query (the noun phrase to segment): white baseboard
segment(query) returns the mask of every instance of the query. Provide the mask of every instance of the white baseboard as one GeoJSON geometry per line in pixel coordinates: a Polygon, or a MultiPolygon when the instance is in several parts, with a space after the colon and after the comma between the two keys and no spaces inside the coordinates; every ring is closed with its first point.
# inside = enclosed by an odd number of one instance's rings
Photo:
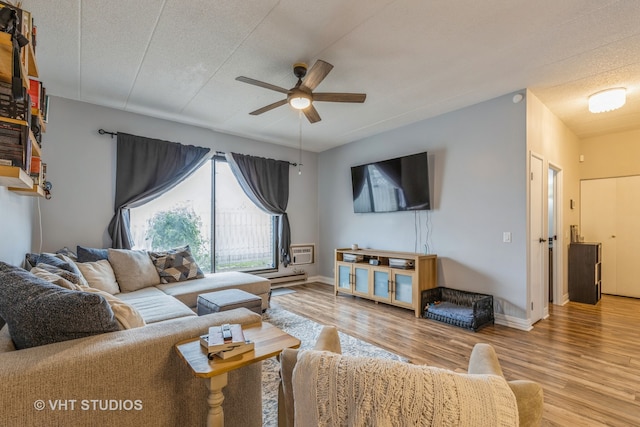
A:
{"type": "Polygon", "coordinates": [[[529,331],[534,329],[529,320],[506,315],[497,313],[495,313],[494,316],[495,320],[495,324],[501,325],[525,331],[529,331]]]}
{"type": "Polygon", "coordinates": [[[318,282],[321,283],[333,286],[334,284],[334,279],[333,277],[321,276],[312,276],[314,277],[309,277],[308,281],[318,282]]]}
{"type": "Polygon", "coordinates": [[[279,283],[271,286],[272,289],[301,285],[306,283],[313,282],[325,284],[332,286],[334,280],[332,277],[316,276],[310,276],[305,280],[288,282],[284,283],[279,283]]]}
{"type": "Polygon", "coordinates": [[[295,281],[282,283],[278,283],[271,286],[271,289],[283,288],[295,286],[300,285],[307,283],[307,281],[302,280],[300,281],[295,281]]]}

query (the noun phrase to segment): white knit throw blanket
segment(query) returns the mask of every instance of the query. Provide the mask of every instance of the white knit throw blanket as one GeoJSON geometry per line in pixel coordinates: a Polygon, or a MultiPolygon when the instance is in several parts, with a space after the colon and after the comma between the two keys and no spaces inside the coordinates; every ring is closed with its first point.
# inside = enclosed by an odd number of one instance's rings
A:
{"type": "Polygon", "coordinates": [[[460,374],[447,370],[383,359],[344,356],[328,352],[312,351],[300,351],[293,375],[294,406],[296,426],[431,426],[444,427],[448,426],[491,427],[518,425],[518,412],[515,397],[505,379],[499,376],[460,374]]]}

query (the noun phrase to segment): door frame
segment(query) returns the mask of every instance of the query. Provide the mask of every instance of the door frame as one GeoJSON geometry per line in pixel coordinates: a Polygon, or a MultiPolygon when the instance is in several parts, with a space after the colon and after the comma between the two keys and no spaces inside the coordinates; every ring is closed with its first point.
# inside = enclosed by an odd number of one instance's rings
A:
{"type": "Polygon", "coordinates": [[[553,248],[553,281],[554,285],[553,300],[553,304],[562,306],[565,302],[564,282],[565,258],[565,250],[563,218],[564,197],[563,196],[563,169],[559,166],[549,161],[547,169],[553,170],[555,174],[554,185],[554,218],[556,239],[553,248]]]}

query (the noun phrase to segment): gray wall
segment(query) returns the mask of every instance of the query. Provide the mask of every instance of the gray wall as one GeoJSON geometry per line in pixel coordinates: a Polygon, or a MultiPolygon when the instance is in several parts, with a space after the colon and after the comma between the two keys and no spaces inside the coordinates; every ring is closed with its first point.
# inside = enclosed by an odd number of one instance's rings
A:
{"type": "Polygon", "coordinates": [[[321,153],[318,160],[318,198],[320,229],[320,275],[334,277],[333,249],[357,243],[362,247],[423,253],[424,243],[439,257],[439,285],[494,294],[496,313],[526,319],[527,294],[526,249],[526,103],[513,104],[511,94],[398,129],[371,137],[321,153]],[[369,214],[353,214],[350,166],[414,153],[426,150],[433,155],[434,195],[435,209],[417,214],[408,212],[369,214]],[[504,231],[512,232],[512,243],[502,243],[504,231]]]}
{"type": "Polygon", "coordinates": [[[31,251],[34,246],[36,250],[39,240],[39,236],[32,235],[32,229],[36,234],[38,230],[32,228],[33,223],[37,223],[37,198],[22,196],[11,192],[5,187],[0,187],[0,260],[11,264],[21,266],[26,253],[31,251]]]}
{"type": "MultiPolygon", "coordinates": [[[[53,184],[53,199],[42,202],[44,238],[43,251],[53,251],[65,246],[72,248],[79,244],[96,247],[106,247],[111,244],[106,230],[114,211],[116,139],[96,133],[99,128],[200,146],[210,147],[214,150],[234,152],[297,162],[299,155],[298,150],[273,144],[268,144],[178,123],[61,98],[53,98],[51,102],[50,117],[43,143],[43,156],[48,166],[48,178],[53,184]]],[[[317,153],[303,152],[303,175],[298,175],[296,168],[291,167],[290,184],[290,198],[288,209],[292,230],[292,243],[317,243],[318,229],[318,214],[316,193],[317,183],[317,153]]],[[[313,277],[318,269],[313,265],[304,265],[304,269],[313,277]]]]}

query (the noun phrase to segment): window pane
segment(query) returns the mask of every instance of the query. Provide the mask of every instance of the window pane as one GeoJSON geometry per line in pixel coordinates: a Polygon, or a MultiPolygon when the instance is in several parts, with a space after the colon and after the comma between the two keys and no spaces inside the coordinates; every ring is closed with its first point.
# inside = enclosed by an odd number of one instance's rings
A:
{"type": "Polygon", "coordinates": [[[215,159],[215,271],[219,271],[272,269],[276,267],[276,258],[274,217],[256,207],[252,201],[247,197],[239,185],[226,161],[215,159]]]}
{"type": "Polygon", "coordinates": [[[168,192],[143,206],[130,210],[130,223],[134,244],[134,249],[143,249],[156,251],[169,249],[185,245],[189,245],[199,267],[205,272],[211,272],[211,173],[211,162],[207,162],[187,179],[168,192]]]}

